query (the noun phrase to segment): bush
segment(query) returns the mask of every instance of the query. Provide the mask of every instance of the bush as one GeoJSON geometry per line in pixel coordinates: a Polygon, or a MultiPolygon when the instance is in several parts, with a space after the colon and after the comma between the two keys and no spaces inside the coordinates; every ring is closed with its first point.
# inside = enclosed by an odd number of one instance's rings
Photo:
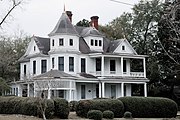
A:
{"type": "Polygon", "coordinates": [[[56,116],[62,119],[67,119],[70,111],[69,105],[67,100],[58,98],[54,99],[55,113],[56,116]]]}
{"type": "Polygon", "coordinates": [[[76,101],[70,101],[69,105],[70,107],[70,111],[72,112],[76,110],[76,107],[78,102],[76,101]]]}
{"type": "Polygon", "coordinates": [[[124,112],[124,107],[122,102],[118,100],[114,99],[95,99],[93,100],[83,100],[79,101],[77,106],[76,113],[79,116],[83,117],[87,117],[87,114],[89,110],[100,110],[102,112],[106,111],[104,110],[109,110],[113,112],[115,117],[122,117],[124,112]]]}
{"type": "Polygon", "coordinates": [[[88,118],[91,119],[98,120],[102,120],[103,115],[101,111],[99,110],[90,110],[87,115],[88,118]]]}
{"type": "Polygon", "coordinates": [[[107,110],[103,112],[103,118],[109,119],[113,119],[114,117],[114,113],[112,111],[108,110],[107,110]]]}
{"type": "Polygon", "coordinates": [[[172,100],[165,98],[146,97],[145,97],[123,97],[118,99],[121,100],[123,102],[125,111],[128,111],[132,113],[133,115],[133,117],[142,118],[167,118],[176,117],[177,111],[177,104],[172,100]]]}
{"type": "Polygon", "coordinates": [[[123,117],[126,118],[132,118],[132,113],[128,111],[125,112],[123,117]]]}

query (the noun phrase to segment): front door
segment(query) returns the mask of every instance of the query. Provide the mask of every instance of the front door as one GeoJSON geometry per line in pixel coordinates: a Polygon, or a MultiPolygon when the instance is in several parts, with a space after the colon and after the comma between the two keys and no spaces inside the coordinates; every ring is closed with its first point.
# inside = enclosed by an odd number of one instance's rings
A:
{"type": "Polygon", "coordinates": [[[111,85],[111,98],[116,98],[116,85],[111,85]]]}

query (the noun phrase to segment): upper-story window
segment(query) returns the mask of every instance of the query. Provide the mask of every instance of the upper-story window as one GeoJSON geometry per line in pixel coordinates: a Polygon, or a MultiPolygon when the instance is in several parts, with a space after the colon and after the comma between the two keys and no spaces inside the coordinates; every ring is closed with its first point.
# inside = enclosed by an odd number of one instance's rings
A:
{"type": "Polygon", "coordinates": [[[59,46],[63,46],[64,44],[64,40],[65,39],[61,38],[59,40],[59,46]]]}
{"type": "Polygon", "coordinates": [[[58,57],[58,68],[60,71],[64,71],[64,57],[58,57]]]}
{"type": "Polygon", "coordinates": [[[36,51],[36,46],[34,46],[34,51],[36,51]]]}
{"type": "Polygon", "coordinates": [[[72,46],[73,46],[73,39],[69,39],[69,45],[72,46]]]}
{"type": "Polygon", "coordinates": [[[52,39],[52,46],[54,46],[54,39],[52,39]]]}
{"type": "Polygon", "coordinates": [[[94,40],[92,38],[91,40],[91,46],[95,45],[94,44],[94,40]]]}
{"type": "Polygon", "coordinates": [[[33,61],[33,74],[36,74],[36,61],[33,61]]]}
{"type": "Polygon", "coordinates": [[[102,46],[102,42],[103,41],[99,40],[99,46],[102,46]]]}
{"type": "Polygon", "coordinates": [[[116,71],[116,64],[115,60],[110,60],[110,71],[116,71]]]}
{"type": "Polygon", "coordinates": [[[84,72],[85,74],[86,70],[86,59],[85,58],[81,58],[81,72],[84,72]]]}
{"type": "Polygon", "coordinates": [[[41,60],[41,73],[43,73],[47,72],[47,60],[41,60]]]}
{"type": "Polygon", "coordinates": [[[96,71],[101,71],[101,59],[100,58],[96,58],[96,71]]]}
{"type": "Polygon", "coordinates": [[[24,75],[26,75],[26,65],[24,65],[24,75]]]}
{"type": "Polygon", "coordinates": [[[122,49],[123,50],[125,50],[125,46],[123,44],[122,49]]]}
{"type": "Polygon", "coordinates": [[[74,70],[74,57],[69,57],[69,71],[73,72],[74,70]]]}
{"type": "Polygon", "coordinates": [[[52,58],[52,68],[54,68],[55,64],[54,58],[52,58]]]}
{"type": "Polygon", "coordinates": [[[98,40],[95,40],[95,46],[98,46],[98,40]]]}

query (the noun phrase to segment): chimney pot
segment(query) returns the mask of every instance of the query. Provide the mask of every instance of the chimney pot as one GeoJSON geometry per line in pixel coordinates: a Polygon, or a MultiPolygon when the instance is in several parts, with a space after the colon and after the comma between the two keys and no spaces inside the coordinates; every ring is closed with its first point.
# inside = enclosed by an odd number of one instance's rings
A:
{"type": "Polygon", "coordinates": [[[97,16],[92,16],[91,19],[91,24],[90,22],[91,27],[95,27],[98,31],[98,21],[99,17],[97,16]]]}

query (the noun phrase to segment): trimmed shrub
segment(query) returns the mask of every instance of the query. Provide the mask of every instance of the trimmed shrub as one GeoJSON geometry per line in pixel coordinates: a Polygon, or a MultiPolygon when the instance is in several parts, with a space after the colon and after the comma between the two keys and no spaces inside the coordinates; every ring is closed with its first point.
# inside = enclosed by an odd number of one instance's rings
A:
{"type": "Polygon", "coordinates": [[[72,112],[76,110],[76,107],[78,103],[77,101],[70,101],[69,103],[71,113],[72,112]]]}
{"type": "Polygon", "coordinates": [[[103,112],[103,118],[109,119],[113,119],[114,117],[114,113],[112,111],[108,110],[107,110],[103,112]]]}
{"type": "Polygon", "coordinates": [[[113,112],[115,117],[122,117],[124,112],[124,107],[122,102],[116,99],[95,99],[93,100],[83,100],[79,101],[77,106],[76,113],[77,115],[82,117],[86,117],[89,110],[100,110],[102,112],[106,111],[104,110],[109,110],[113,112]]]}
{"type": "Polygon", "coordinates": [[[102,120],[103,115],[101,111],[99,110],[90,110],[87,114],[87,118],[97,120],[102,120]]]}
{"type": "Polygon", "coordinates": [[[80,100],[77,105],[76,110],[77,117],[78,116],[83,117],[87,117],[87,114],[90,109],[90,104],[91,106],[92,102],[91,100],[80,100]]]}
{"type": "Polygon", "coordinates": [[[56,116],[62,119],[67,119],[70,111],[69,105],[67,100],[58,98],[54,99],[55,113],[56,116]]]}
{"type": "Polygon", "coordinates": [[[126,118],[132,118],[132,113],[128,111],[125,112],[123,117],[126,118]]]}
{"type": "Polygon", "coordinates": [[[169,118],[176,117],[177,111],[177,104],[172,100],[166,98],[148,97],[124,97],[120,98],[117,98],[123,102],[125,111],[128,111],[132,113],[133,117],[140,118],[169,118]]]}

